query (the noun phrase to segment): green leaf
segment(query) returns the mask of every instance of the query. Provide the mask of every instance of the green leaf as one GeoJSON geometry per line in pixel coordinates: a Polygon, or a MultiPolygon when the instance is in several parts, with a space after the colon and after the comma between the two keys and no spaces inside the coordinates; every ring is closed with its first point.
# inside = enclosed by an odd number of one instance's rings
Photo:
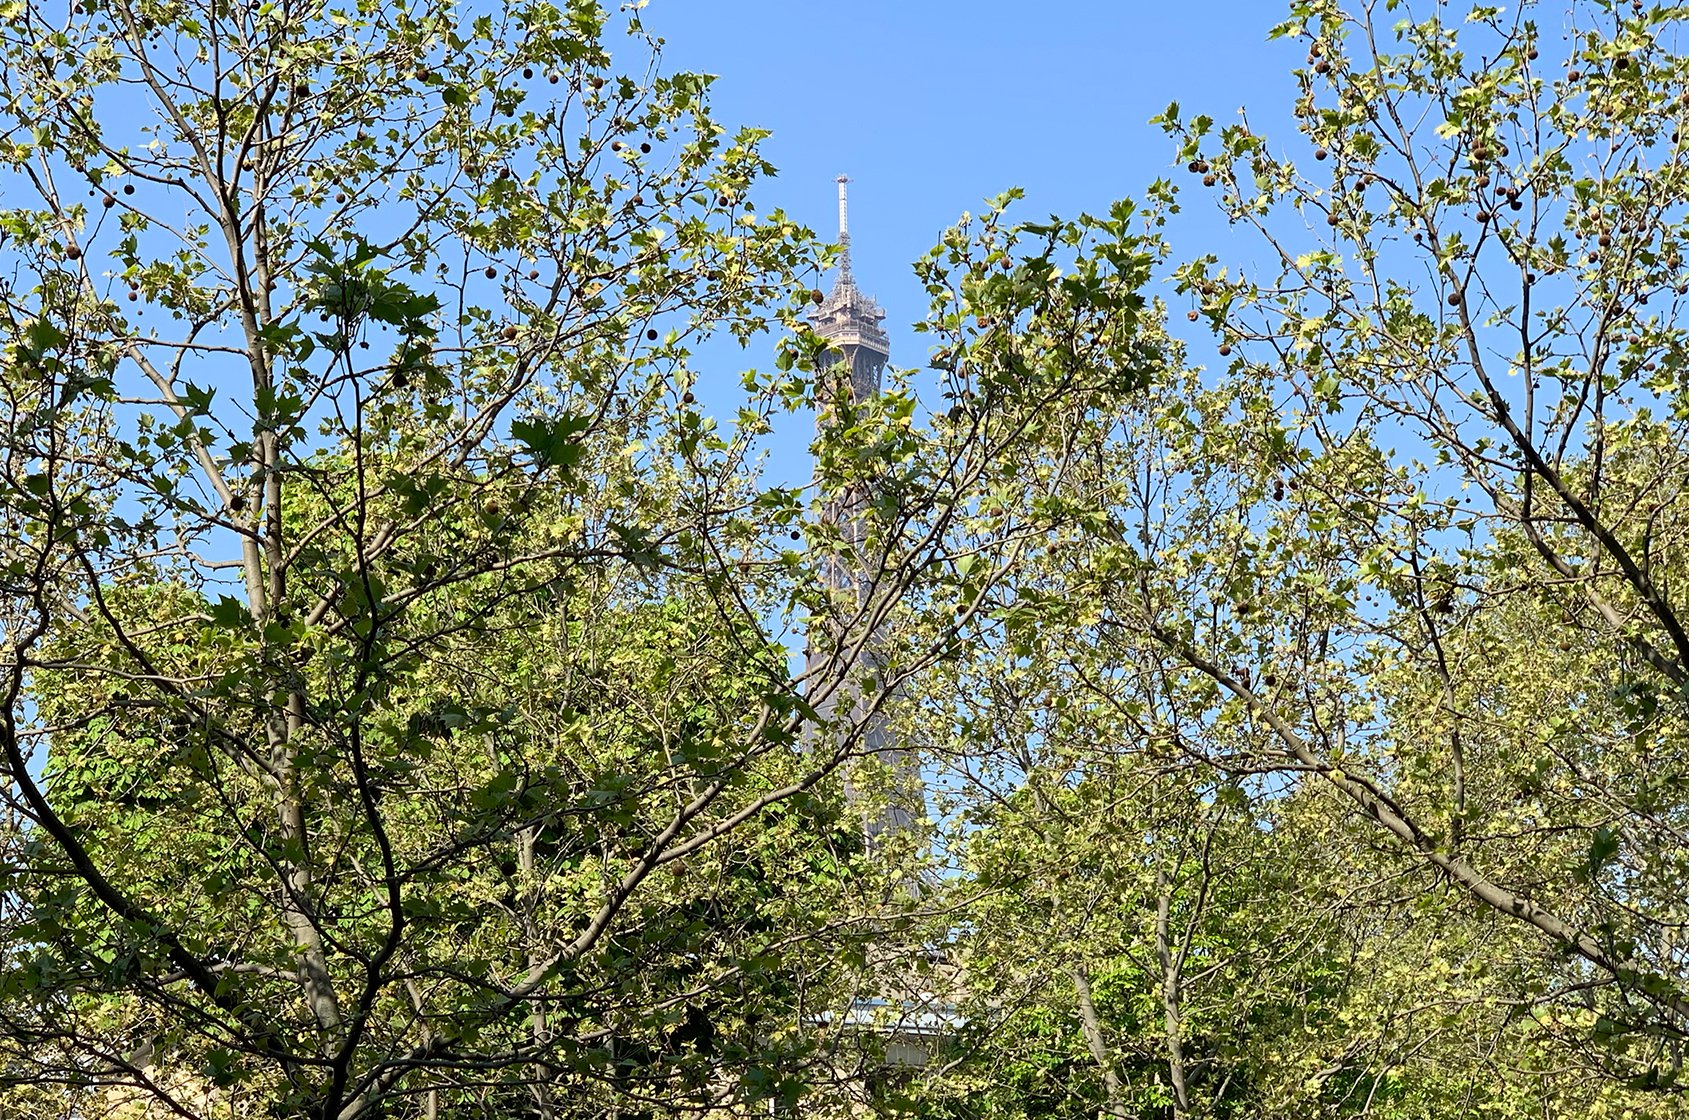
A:
{"type": "Polygon", "coordinates": [[[228,596],[221,596],[216,603],[212,604],[208,612],[214,625],[228,629],[243,629],[250,625],[252,619],[246,603],[228,596]]]}
{"type": "Polygon", "coordinates": [[[578,437],[588,430],[592,419],[587,416],[567,415],[556,419],[535,418],[513,421],[511,428],[512,437],[526,448],[541,467],[558,467],[570,474],[580,463],[585,449],[584,442],[578,437]]]}

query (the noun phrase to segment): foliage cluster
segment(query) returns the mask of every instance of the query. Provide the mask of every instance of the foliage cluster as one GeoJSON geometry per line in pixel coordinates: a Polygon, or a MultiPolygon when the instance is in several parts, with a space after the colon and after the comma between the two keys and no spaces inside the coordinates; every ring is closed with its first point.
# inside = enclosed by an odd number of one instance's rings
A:
{"type": "Polygon", "coordinates": [[[834,251],[757,197],[763,134],[714,122],[706,75],[667,73],[637,4],[613,15],[591,0],[458,9],[443,0],[2,2],[0,41],[0,1112],[23,1116],[398,1118],[892,1112],[952,1117],[1677,1116],[1689,1003],[1684,884],[1689,878],[1689,620],[1681,604],[1689,459],[1688,66],[1676,7],[1600,0],[1492,6],[1296,0],[1272,37],[1298,44],[1294,139],[1169,108],[1157,121],[1263,269],[1180,251],[1183,187],[1169,179],[1094,216],[1020,222],[1007,194],[919,259],[932,361],[852,398],[806,316],[834,251]],[[919,832],[864,845],[860,819],[895,790],[869,759],[887,727],[930,767],[936,810],[919,832]],[[852,1030],[847,1009],[911,999],[920,988],[960,1027],[918,1068],[885,1069],[899,1033],[852,1030]],[[702,341],[776,337],[773,366],[729,379],[698,367],[702,341]],[[769,479],[760,458],[779,439],[811,443],[813,484],[769,479]]]}

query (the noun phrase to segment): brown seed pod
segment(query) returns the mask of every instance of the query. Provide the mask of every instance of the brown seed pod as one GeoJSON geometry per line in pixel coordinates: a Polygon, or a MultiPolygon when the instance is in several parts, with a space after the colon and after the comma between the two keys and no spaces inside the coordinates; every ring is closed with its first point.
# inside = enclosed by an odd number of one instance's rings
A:
{"type": "Polygon", "coordinates": [[[534,70],[530,67],[525,67],[522,72],[525,79],[532,79],[534,75],[534,70]]]}
{"type": "Polygon", "coordinates": [[[825,296],[818,288],[809,292],[809,298],[811,302],[818,305],[824,302],[825,296]]]}
{"type": "Polygon", "coordinates": [[[1314,65],[1314,69],[1317,74],[1325,75],[1330,71],[1331,67],[1328,61],[1321,59],[1314,65]]]}
{"type": "Polygon", "coordinates": [[[485,276],[490,279],[496,278],[497,274],[497,269],[493,266],[490,265],[485,268],[484,273],[485,276]]]}
{"type": "Polygon", "coordinates": [[[1459,306],[1462,301],[1461,294],[1457,291],[1449,293],[1447,301],[1450,306],[1459,306]]]}
{"type": "Polygon", "coordinates": [[[646,338],[650,341],[656,341],[659,336],[659,332],[653,328],[646,331],[646,338]]]}
{"type": "Polygon", "coordinates": [[[1194,322],[1199,318],[1199,312],[1193,309],[1187,312],[1187,320],[1194,322]]]}
{"type": "Polygon", "coordinates": [[[694,393],[689,390],[684,393],[682,397],[683,403],[689,405],[695,403],[696,399],[694,393]]]}
{"type": "Polygon", "coordinates": [[[135,186],[131,183],[125,183],[122,189],[125,195],[133,195],[135,192],[135,186]]]}
{"type": "Polygon", "coordinates": [[[528,272],[527,276],[530,281],[538,280],[540,274],[537,269],[532,269],[528,272]]]}
{"type": "Polygon", "coordinates": [[[647,154],[652,150],[650,143],[646,142],[642,142],[640,145],[640,152],[647,154]]]}
{"type": "Polygon", "coordinates": [[[502,338],[508,341],[516,338],[518,334],[517,328],[513,325],[506,325],[501,332],[502,338]]]}
{"type": "Polygon", "coordinates": [[[1324,161],[1329,154],[1324,147],[1315,148],[1314,155],[1316,160],[1324,161]]]}
{"type": "Polygon", "coordinates": [[[64,256],[69,260],[74,261],[79,260],[82,254],[79,248],[74,244],[66,247],[64,256]]]}
{"type": "Polygon", "coordinates": [[[102,201],[103,208],[110,209],[116,204],[116,199],[110,195],[105,195],[102,201]]]}
{"type": "Polygon", "coordinates": [[[1219,355],[1223,357],[1229,356],[1232,352],[1233,348],[1230,344],[1222,344],[1218,349],[1219,355]]]}
{"type": "Polygon", "coordinates": [[[1576,68],[1569,70],[1566,76],[1569,81],[1579,81],[1583,76],[1581,71],[1576,68]]]}

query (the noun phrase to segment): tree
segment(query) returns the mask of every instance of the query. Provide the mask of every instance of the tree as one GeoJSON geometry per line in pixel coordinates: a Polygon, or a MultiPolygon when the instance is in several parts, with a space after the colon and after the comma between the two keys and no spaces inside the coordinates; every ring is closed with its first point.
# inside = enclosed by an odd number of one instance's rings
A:
{"type": "MultiPolygon", "coordinates": [[[[755,467],[762,442],[831,394],[823,344],[801,320],[826,250],[781,213],[759,214],[750,192],[770,172],[753,130],[730,137],[707,114],[707,77],[661,72],[657,41],[628,15],[630,74],[611,67],[609,16],[588,0],[461,12],[445,3],[45,4],[17,0],[4,8],[0,111],[5,119],[0,460],[3,832],[0,895],[0,1074],[18,1111],[322,1117],[637,1114],[797,1096],[817,1077],[815,1025],[837,991],[835,956],[873,931],[864,916],[902,872],[865,866],[831,779],[862,750],[863,723],[943,656],[1042,525],[978,533],[981,505],[1049,482],[1015,475],[1141,370],[1072,359],[1087,337],[1132,334],[1128,303],[1100,313],[995,273],[976,296],[969,262],[992,235],[955,235],[926,265],[935,293],[967,281],[965,304],[942,312],[958,348],[995,346],[989,315],[1044,322],[1047,360],[991,383],[924,428],[907,380],[847,405],[816,438],[817,487],[771,484],[755,467]],[[700,338],[784,333],[774,371],[705,382],[690,357],[700,338]],[[875,496],[861,539],[842,540],[828,498],[867,484],[875,496]],[[786,643],[803,627],[824,647],[804,675],[790,673],[786,643]],[[861,578],[840,592],[818,577],[846,549],[861,578]],[[816,708],[842,688],[867,700],[817,727],[816,708]]],[[[1103,256],[1075,261],[1093,299],[1136,289],[1137,273],[1103,256]]]]}
{"type": "MultiPolygon", "coordinates": [[[[1239,270],[1209,255],[1167,269],[1218,362],[1206,372],[1167,366],[1136,404],[1097,426],[1065,493],[1092,511],[1093,534],[1054,546],[1042,566],[1053,617],[1078,619],[1042,652],[1067,667],[1068,703],[1112,707],[1127,726],[1098,749],[1196,761],[1272,797],[1323,795],[1367,825],[1368,866],[1403,876],[1445,929],[1425,944],[1429,960],[1474,945],[1484,980],[1472,994],[1533,1070],[1563,1063],[1609,1080],[1602,1107],[1632,1107],[1614,1082],[1645,1091],[1675,1087],[1688,1008],[1682,937],[1685,626],[1680,595],[1685,336],[1677,317],[1686,292],[1683,57],[1672,47],[1676,13],[1656,5],[1528,3],[1507,9],[1299,1],[1273,35],[1306,42],[1307,64],[1296,70],[1297,159],[1245,118],[1223,126],[1171,106],[1159,120],[1233,225],[1271,263],[1239,270]],[[1510,932],[1473,940],[1469,932],[1495,920],[1510,932]]],[[[1352,821],[1316,813],[1301,843],[1324,846],[1352,821]]],[[[1152,225],[1178,211],[1177,187],[1154,185],[1152,225]]],[[[1549,1091],[1580,1099],[1588,1083],[1562,1079],[1549,1091]]]]}

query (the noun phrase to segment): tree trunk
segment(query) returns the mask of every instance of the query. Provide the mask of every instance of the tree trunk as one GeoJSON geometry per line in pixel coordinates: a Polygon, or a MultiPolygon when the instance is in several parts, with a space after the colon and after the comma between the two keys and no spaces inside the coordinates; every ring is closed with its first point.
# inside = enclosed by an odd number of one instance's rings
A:
{"type": "Polygon", "coordinates": [[[1165,872],[1158,872],[1158,892],[1156,926],[1156,949],[1162,972],[1161,983],[1169,1077],[1174,1100],[1174,1116],[1181,1119],[1189,1114],[1189,1101],[1184,1057],[1182,1049],[1180,1015],[1182,955],[1173,953],[1169,931],[1170,920],[1171,888],[1165,872]]]}
{"type": "Polygon", "coordinates": [[[1100,1020],[1093,1000],[1088,975],[1083,966],[1076,965],[1069,971],[1074,984],[1082,1027],[1089,1048],[1102,1074],[1106,1096],[1105,1114],[1120,1120],[1132,1120],[1126,1097],[1126,1087],[1108,1051],[1100,1020]]]}

